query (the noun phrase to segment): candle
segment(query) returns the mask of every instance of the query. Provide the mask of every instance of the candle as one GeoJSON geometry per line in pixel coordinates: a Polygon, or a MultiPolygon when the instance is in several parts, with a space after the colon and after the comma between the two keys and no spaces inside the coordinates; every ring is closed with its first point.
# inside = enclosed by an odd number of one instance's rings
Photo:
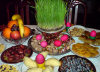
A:
{"type": "Polygon", "coordinates": [[[43,47],[46,47],[47,46],[47,42],[45,41],[43,41],[39,44],[43,47]]]}
{"type": "Polygon", "coordinates": [[[54,41],[54,45],[58,47],[61,46],[62,43],[60,42],[62,41],[56,40],[54,41]]]}
{"type": "Polygon", "coordinates": [[[95,39],[96,37],[96,31],[94,30],[93,29],[90,33],[90,39],[95,39]]]}

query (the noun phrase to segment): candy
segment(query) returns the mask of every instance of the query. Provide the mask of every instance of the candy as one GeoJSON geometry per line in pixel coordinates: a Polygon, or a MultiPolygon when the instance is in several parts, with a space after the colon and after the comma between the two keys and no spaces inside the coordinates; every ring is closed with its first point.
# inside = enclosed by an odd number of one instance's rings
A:
{"type": "Polygon", "coordinates": [[[42,35],[38,34],[40,35],[36,35],[36,40],[41,40],[42,39],[42,35]]]}
{"type": "Polygon", "coordinates": [[[62,41],[56,40],[54,41],[54,45],[58,47],[61,46],[62,43],[60,42],[62,41]]]}
{"type": "Polygon", "coordinates": [[[47,42],[45,41],[43,41],[40,43],[42,47],[46,47],[47,46],[47,42]]]}
{"type": "Polygon", "coordinates": [[[36,57],[36,61],[39,65],[40,64],[44,63],[45,59],[43,55],[42,54],[38,54],[36,57]]]}
{"type": "Polygon", "coordinates": [[[64,41],[68,40],[68,35],[63,35],[61,38],[62,41],[64,41]]]}

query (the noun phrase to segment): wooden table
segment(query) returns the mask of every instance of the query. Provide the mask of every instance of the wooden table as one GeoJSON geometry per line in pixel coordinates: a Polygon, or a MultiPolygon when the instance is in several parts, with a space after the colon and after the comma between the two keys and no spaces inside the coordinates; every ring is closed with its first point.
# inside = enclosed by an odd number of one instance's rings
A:
{"type": "MultiPolygon", "coordinates": [[[[96,67],[96,71],[99,72],[100,72],[100,56],[96,58],[88,58],[94,65],[96,67]]],[[[27,68],[23,63],[24,62],[20,62],[22,63],[12,64],[17,67],[17,69],[21,70],[20,71],[20,72],[24,72],[28,69],[27,68]]],[[[74,55],[71,51],[67,53],[62,55],[56,56],[52,56],[48,55],[46,59],[53,57],[59,59],[67,55],[74,55]]],[[[2,39],[1,35],[0,37],[0,43],[2,43],[6,45],[6,49],[12,46],[14,46],[14,44],[7,43],[7,42],[3,40],[5,39],[2,39]]],[[[26,25],[32,29],[36,29],[36,25],[26,25]]],[[[97,30],[95,31],[100,32],[100,30],[89,28],[87,28],[88,31],[97,30]]],[[[33,55],[30,57],[34,60],[37,54],[33,52],[33,55]]],[[[57,72],[58,68],[59,67],[55,67],[54,72],[57,72]]],[[[27,40],[22,44],[27,45],[28,40],[27,40]]],[[[3,64],[5,63],[0,60],[0,65],[3,64]]],[[[76,37],[75,41],[78,42],[78,39],[76,37]]],[[[36,32],[38,32],[37,29],[36,32]]],[[[100,49],[100,46],[98,46],[99,47],[100,49]]]]}

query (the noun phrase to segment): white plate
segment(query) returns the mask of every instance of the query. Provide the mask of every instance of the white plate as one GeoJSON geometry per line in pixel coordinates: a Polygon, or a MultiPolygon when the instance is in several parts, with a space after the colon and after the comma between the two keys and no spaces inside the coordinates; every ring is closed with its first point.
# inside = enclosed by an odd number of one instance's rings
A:
{"type": "Polygon", "coordinates": [[[84,30],[85,32],[86,28],[83,26],[79,25],[73,25],[75,26],[71,26],[68,30],[69,35],[70,34],[70,30],[74,29],[75,28],[80,28],[84,30]]]}
{"type": "MultiPolygon", "coordinates": [[[[72,50],[72,46],[75,44],[76,44],[78,43],[74,43],[70,45],[70,49],[74,54],[78,56],[82,57],[84,56],[81,56],[76,53],[72,50]]],[[[97,56],[93,57],[88,57],[89,58],[95,58],[99,56],[100,55],[100,47],[91,45],[91,46],[96,47],[98,47],[98,50],[99,54],[97,56]]],[[[84,58],[88,58],[86,57],[84,57],[84,58]]],[[[82,43],[84,42],[79,42],[82,43]]]]}

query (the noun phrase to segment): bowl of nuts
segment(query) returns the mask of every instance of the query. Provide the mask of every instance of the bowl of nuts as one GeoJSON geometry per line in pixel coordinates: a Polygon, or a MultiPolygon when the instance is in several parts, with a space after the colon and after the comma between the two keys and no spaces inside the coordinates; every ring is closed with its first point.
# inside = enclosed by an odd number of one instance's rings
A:
{"type": "Polygon", "coordinates": [[[69,32],[70,36],[74,37],[78,37],[82,35],[83,33],[84,35],[84,31],[87,29],[83,26],[79,25],[73,25],[75,26],[71,26],[68,30],[68,34],[69,32]]]}

